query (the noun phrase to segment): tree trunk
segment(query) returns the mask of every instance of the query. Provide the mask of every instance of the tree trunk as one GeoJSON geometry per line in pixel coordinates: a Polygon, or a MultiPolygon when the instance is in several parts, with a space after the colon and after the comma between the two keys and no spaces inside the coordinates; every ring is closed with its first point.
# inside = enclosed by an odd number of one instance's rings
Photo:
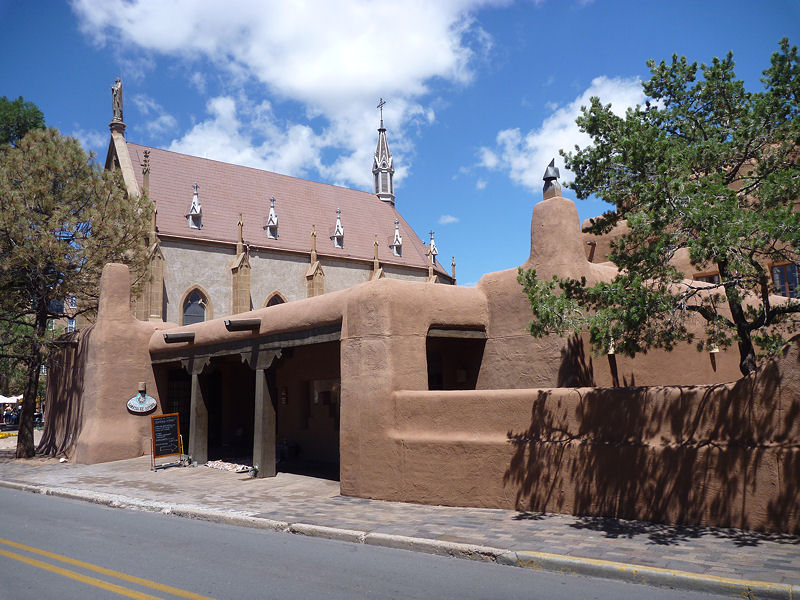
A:
{"type": "Polygon", "coordinates": [[[43,362],[41,341],[46,331],[48,318],[46,294],[42,294],[37,300],[37,308],[34,326],[34,331],[31,337],[30,346],[27,379],[19,421],[18,440],[15,458],[30,458],[35,455],[34,434],[34,416],[41,366],[43,362]]]}
{"type": "Polygon", "coordinates": [[[39,374],[41,367],[41,355],[37,352],[37,358],[32,358],[28,366],[28,375],[23,397],[22,408],[19,420],[18,441],[16,451],[16,458],[32,458],[35,454],[35,450],[33,432],[33,418],[38,388],[39,374]]]}
{"type": "Polygon", "coordinates": [[[738,344],[740,355],[740,360],[739,365],[741,373],[746,376],[755,371],[757,366],[756,359],[756,355],[745,314],[741,304],[737,299],[731,298],[732,294],[728,293],[728,300],[733,320],[736,326],[739,340],[738,344]]]}

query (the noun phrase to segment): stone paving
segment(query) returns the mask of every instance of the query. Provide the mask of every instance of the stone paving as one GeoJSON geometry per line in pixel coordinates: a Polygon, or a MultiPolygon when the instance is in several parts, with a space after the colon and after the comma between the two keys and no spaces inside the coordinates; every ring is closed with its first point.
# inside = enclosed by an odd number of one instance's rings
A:
{"type": "Polygon", "coordinates": [[[800,585],[800,536],[755,533],[737,530],[676,526],[613,519],[527,513],[506,510],[417,505],[340,496],[338,482],[282,472],[272,479],[253,479],[248,475],[198,466],[151,470],[149,457],[95,465],[76,465],[51,459],[13,460],[13,451],[0,449],[0,480],[43,486],[112,494],[130,498],[242,513],[268,519],[456,542],[478,544],[507,550],[543,552],[664,568],[723,577],[800,585]]]}

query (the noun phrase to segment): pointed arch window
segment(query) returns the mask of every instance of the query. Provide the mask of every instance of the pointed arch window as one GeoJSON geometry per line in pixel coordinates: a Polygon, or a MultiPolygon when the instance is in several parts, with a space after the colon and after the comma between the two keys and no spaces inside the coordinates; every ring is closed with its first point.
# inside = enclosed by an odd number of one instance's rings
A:
{"type": "Polygon", "coordinates": [[[280,292],[275,292],[269,296],[265,303],[265,307],[269,307],[284,303],[287,301],[280,292]]]}
{"type": "Polygon", "coordinates": [[[183,304],[182,321],[182,325],[188,325],[206,321],[210,316],[210,312],[209,301],[203,292],[196,288],[189,292],[185,299],[183,304]]]}

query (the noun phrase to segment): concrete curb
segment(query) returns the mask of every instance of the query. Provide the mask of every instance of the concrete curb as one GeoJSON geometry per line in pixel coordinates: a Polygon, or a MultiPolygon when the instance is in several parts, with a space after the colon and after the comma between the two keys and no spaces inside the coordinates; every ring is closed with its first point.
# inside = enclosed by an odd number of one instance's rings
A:
{"type": "Polygon", "coordinates": [[[553,571],[569,574],[578,574],[662,587],[724,595],[729,597],[786,600],[795,600],[800,598],[800,586],[757,581],[742,580],[654,567],[649,567],[609,561],[538,552],[512,551],[499,556],[497,562],[501,564],[553,571]]]}
{"type": "Polygon", "coordinates": [[[48,487],[0,480],[0,487],[90,502],[111,507],[156,512],[220,523],[342,541],[465,559],[493,562],[502,565],[603,578],[688,591],[696,591],[732,597],[784,600],[800,600],[800,586],[734,579],[667,569],[540,552],[514,551],[483,546],[390,534],[344,529],[304,523],[292,523],[257,517],[245,512],[224,511],[189,505],[181,505],[130,498],[118,495],[64,488],[48,487]]]}

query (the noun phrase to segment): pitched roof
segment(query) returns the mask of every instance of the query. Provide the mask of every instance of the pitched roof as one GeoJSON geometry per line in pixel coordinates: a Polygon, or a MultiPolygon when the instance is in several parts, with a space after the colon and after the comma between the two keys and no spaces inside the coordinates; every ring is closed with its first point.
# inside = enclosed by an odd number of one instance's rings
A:
{"type": "MultiPolygon", "coordinates": [[[[428,266],[427,248],[391,203],[384,202],[371,193],[301,179],[248,167],[127,143],[132,165],[142,165],[145,150],[150,150],[149,196],[156,202],[158,231],[159,235],[224,242],[235,244],[238,240],[238,217],[243,214],[243,237],[246,244],[260,248],[309,253],[311,249],[311,227],[315,224],[317,232],[317,251],[319,255],[373,261],[375,234],[379,243],[379,259],[382,263],[424,268],[428,266]],[[195,181],[202,209],[202,229],[190,229],[186,218],[192,199],[195,181]],[[277,239],[268,239],[265,229],[272,195],[276,198],[275,209],[279,223],[277,239]],[[344,230],[344,248],[335,248],[330,236],[334,233],[337,207],[341,210],[341,219],[344,230]],[[394,256],[390,247],[394,234],[394,219],[399,219],[403,240],[402,257],[394,256]]],[[[133,167],[140,189],[143,181],[141,169],[133,167]]],[[[438,261],[435,272],[450,277],[438,261]]]]}

